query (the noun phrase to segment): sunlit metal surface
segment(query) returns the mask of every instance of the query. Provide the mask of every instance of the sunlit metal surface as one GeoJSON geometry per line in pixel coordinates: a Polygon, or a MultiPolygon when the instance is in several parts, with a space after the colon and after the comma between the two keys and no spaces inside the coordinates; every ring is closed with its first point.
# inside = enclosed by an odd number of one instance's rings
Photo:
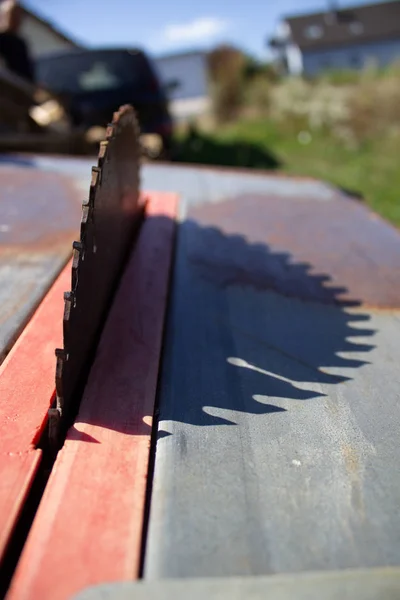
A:
{"type": "Polygon", "coordinates": [[[321,182],[193,169],[174,170],[158,166],[144,174],[149,186],[153,175],[163,179],[163,186],[180,187],[183,203],[160,389],[159,427],[145,568],[145,578],[250,575],[400,564],[400,524],[397,511],[400,494],[397,441],[400,428],[399,373],[397,357],[400,352],[400,234],[360,204],[321,182]]]}
{"type": "MultiPolygon", "coordinates": [[[[395,565],[400,561],[398,438],[400,417],[398,357],[400,352],[400,234],[359,203],[323,182],[246,172],[152,164],[143,168],[142,188],[180,192],[182,200],[179,231],[159,393],[159,429],[145,565],[145,578],[243,575],[395,565]]],[[[40,157],[24,168],[64,177],[85,194],[89,180],[91,160],[40,157]]],[[[22,293],[6,292],[6,297],[27,306],[22,293]]],[[[22,278],[19,270],[12,277],[22,278]]]]}

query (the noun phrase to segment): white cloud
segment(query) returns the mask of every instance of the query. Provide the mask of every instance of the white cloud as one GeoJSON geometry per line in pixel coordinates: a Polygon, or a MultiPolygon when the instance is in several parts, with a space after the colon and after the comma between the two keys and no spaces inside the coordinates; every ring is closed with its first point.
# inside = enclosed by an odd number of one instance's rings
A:
{"type": "Polygon", "coordinates": [[[166,26],[163,37],[168,44],[175,44],[195,42],[202,42],[211,40],[223,32],[228,28],[228,23],[222,19],[211,17],[201,17],[186,23],[172,24],[166,26]]]}

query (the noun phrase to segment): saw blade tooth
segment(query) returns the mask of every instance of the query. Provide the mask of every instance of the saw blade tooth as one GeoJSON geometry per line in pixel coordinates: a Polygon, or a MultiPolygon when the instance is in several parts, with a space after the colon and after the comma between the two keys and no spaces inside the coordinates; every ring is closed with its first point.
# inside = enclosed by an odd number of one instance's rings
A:
{"type": "Polygon", "coordinates": [[[112,123],[109,123],[106,130],[106,139],[107,141],[111,139],[113,135],[114,131],[114,127],[112,123]]]}
{"type": "Polygon", "coordinates": [[[108,141],[106,139],[105,141],[101,141],[100,144],[98,156],[98,160],[99,166],[100,168],[101,166],[104,161],[106,157],[107,149],[108,145],[108,141]]]}
{"type": "Polygon", "coordinates": [[[101,174],[105,164],[107,161],[107,155],[108,143],[110,143],[106,140],[100,142],[98,156],[98,168],[100,171],[101,174]]]}
{"type": "Polygon", "coordinates": [[[94,166],[92,166],[91,173],[91,187],[95,187],[97,184],[99,177],[100,173],[100,169],[98,167],[94,166]]]}
{"type": "Polygon", "coordinates": [[[78,273],[78,268],[79,258],[75,267],[73,263],[73,265],[71,271],[71,287],[74,292],[76,290],[79,278],[78,273]]]}
{"type": "Polygon", "coordinates": [[[55,379],[56,395],[56,402],[57,406],[61,411],[63,404],[63,387],[62,383],[63,377],[63,371],[64,361],[58,358],[57,357],[56,366],[56,375],[55,379]]]}
{"type": "Polygon", "coordinates": [[[79,257],[80,255],[78,250],[74,249],[73,254],[72,265],[72,269],[74,269],[78,268],[79,261],[79,257]]]}
{"type": "Polygon", "coordinates": [[[83,250],[83,246],[82,242],[78,241],[74,241],[73,244],[73,249],[79,252],[80,254],[83,250]]]}
{"type": "MultiPolygon", "coordinates": [[[[62,413],[61,407],[59,406],[55,408],[50,408],[48,411],[48,423],[49,437],[50,447],[56,455],[59,448],[59,436],[60,428],[62,413]]],[[[58,398],[57,400],[57,405],[58,405],[58,398]]]]}
{"type": "Polygon", "coordinates": [[[116,114],[116,122],[118,122],[123,116],[127,115],[127,114],[133,118],[134,118],[135,114],[133,107],[129,104],[125,104],[120,107],[116,114]]]}
{"type": "Polygon", "coordinates": [[[75,294],[71,291],[64,293],[64,314],[63,319],[64,323],[68,322],[70,318],[71,310],[71,309],[75,307],[75,294]]]}
{"type": "Polygon", "coordinates": [[[80,241],[74,241],[72,246],[73,248],[73,268],[77,268],[78,266],[79,260],[82,256],[82,261],[84,258],[84,249],[85,251],[84,244],[80,241]]]}
{"type": "Polygon", "coordinates": [[[90,209],[89,205],[82,205],[82,211],[81,224],[86,224],[88,220],[90,209]]]}
{"type": "Polygon", "coordinates": [[[91,185],[90,183],[91,188],[96,189],[101,183],[101,171],[100,167],[96,166],[92,166],[91,177],[91,185]]]}
{"type": "Polygon", "coordinates": [[[84,242],[86,237],[86,233],[88,222],[90,218],[91,214],[91,210],[89,206],[90,205],[82,205],[82,213],[80,231],[80,236],[81,242],[84,242]]]}
{"type": "Polygon", "coordinates": [[[91,179],[89,195],[89,203],[90,207],[94,207],[97,190],[100,186],[100,176],[101,170],[99,167],[93,166],[92,168],[91,175],[91,179]]]}
{"type": "Polygon", "coordinates": [[[64,349],[59,348],[55,350],[56,360],[56,372],[55,376],[56,394],[57,407],[61,410],[63,403],[63,384],[62,386],[64,364],[68,359],[68,355],[64,349]]]}
{"type": "Polygon", "coordinates": [[[66,362],[67,358],[67,354],[65,350],[65,349],[56,348],[55,351],[56,358],[66,362]]]}
{"type": "Polygon", "coordinates": [[[73,244],[73,255],[71,273],[71,287],[73,292],[75,292],[78,281],[78,277],[79,265],[81,258],[84,260],[84,247],[82,242],[78,242],[74,241],[73,244]]]}

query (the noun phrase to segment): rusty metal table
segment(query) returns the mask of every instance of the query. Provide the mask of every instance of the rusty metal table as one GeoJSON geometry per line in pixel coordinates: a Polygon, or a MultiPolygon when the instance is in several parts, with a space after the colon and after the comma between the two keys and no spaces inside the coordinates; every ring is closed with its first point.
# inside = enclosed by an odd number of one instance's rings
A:
{"type": "MultiPolygon", "coordinates": [[[[160,384],[158,436],[144,566],[144,579],[240,576],[400,565],[400,489],[398,439],[400,416],[398,359],[400,352],[400,233],[354,200],[326,184],[308,179],[156,164],[143,167],[142,188],[176,192],[181,194],[181,214],[160,384]]],[[[84,194],[88,184],[90,160],[45,158],[30,159],[28,165],[0,165],[0,177],[11,169],[27,177],[59,178],[84,194]]],[[[21,302],[25,319],[33,304],[25,301],[17,256],[12,277],[3,275],[3,282],[13,282],[16,293],[2,287],[7,302],[21,302]]],[[[51,255],[54,272],[65,259],[68,243],[51,255]]],[[[74,222],[74,207],[60,235],[68,234],[74,222]]],[[[35,287],[37,299],[53,276],[42,276],[47,282],[35,287]]],[[[46,259],[40,258],[42,273],[49,273],[46,259]]]]}
{"type": "Polygon", "coordinates": [[[5,356],[29,318],[67,260],[71,252],[71,246],[78,229],[82,199],[80,192],[71,178],[51,172],[39,172],[29,159],[0,157],[0,362],[5,356]]]}

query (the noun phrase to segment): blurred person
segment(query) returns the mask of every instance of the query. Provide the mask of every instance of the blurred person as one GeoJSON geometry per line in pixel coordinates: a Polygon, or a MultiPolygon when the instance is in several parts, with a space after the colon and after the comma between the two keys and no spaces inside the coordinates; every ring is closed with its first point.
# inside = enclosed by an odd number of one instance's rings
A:
{"type": "Polygon", "coordinates": [[[23,8],[14,0],[3,0],[0,5],[0,57],[4,62],[7,68],[19,76],[33,83],[34,81],[34,69],[32,60],[26,42],[19,36],[19,32],[23,16],[23,8]]]}

